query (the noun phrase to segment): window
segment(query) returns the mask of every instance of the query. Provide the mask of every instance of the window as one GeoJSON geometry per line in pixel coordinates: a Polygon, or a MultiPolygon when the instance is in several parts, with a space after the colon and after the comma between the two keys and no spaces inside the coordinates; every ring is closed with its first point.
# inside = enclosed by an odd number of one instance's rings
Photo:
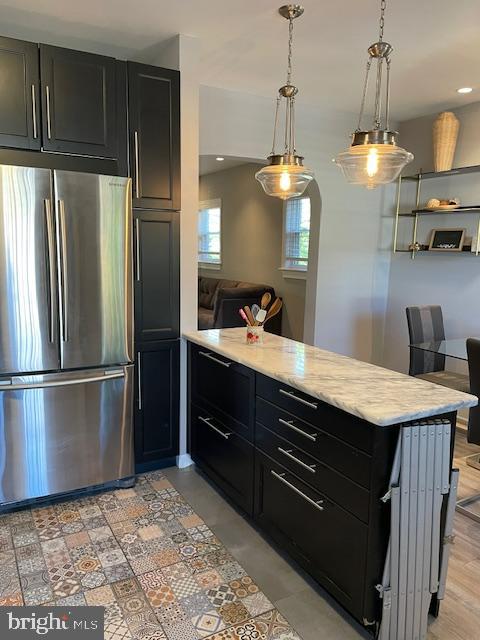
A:
{"type": "Polygon", "coordinates": [[[282,268],[286,270],[306,271],[308,267],[308,259],[310,228],[310,197],[288,199],[285,203],[284,208],[283,253],[282,268]]]}
{"type": "Polygon", "coordinates": [[[217,199],[200,203],[198,218],[198,262],[208,268],[219,269],[221,264],[221,200],[217,199]]]}

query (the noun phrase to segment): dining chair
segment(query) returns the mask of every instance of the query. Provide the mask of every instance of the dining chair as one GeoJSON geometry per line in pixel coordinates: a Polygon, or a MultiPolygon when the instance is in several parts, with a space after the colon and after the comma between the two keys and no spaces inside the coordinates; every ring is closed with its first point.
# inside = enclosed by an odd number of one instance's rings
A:
{"type": "MultiPolygon", "coordinates": [[[[461,391],[469,392],[470,388],[468,375],[445,370],[445,355],[425,350],[410,347],[410,358],[409,375],[417,377],[434,383],[461,391]]],[[[429,342],[435,342],[445,340],[445,334],[442,310],[439,305],[430,305],[426,306],[411,306],[406,308],[410,344],[429,342]]]]}
{"type": "MultiPolygon", "coordinates": [[[[468,338],[466,342],[467,348],[468,363],[470,380],[470,390],[473,395],[480,397],[480,340],[475,338],[468,338]]],[[[468,442],[474,444],[480,445],[480,406],[470,408],[469,412],[468,429],[468,442]]]]}
{"type": "MultiPolygon", "coordinates": [[[[468,363],[470,378],[471,393],[480,398],[480,339],[469,338],[466,343],[467,347],[468,363]]],[[[469,413],[467,439],[469,443],[476,444],[480,444],[480,407],[470,407],[469,413]]],[[[478,493],[459,500],[456,507],[457,511],[480,523],[480,512],[478,508],[470,509],[469,507],[480,500],[480,493],[478,493]]],[[[468,466],[480,470],[480,453],[467,456],[465,461],[468,466]]]]}

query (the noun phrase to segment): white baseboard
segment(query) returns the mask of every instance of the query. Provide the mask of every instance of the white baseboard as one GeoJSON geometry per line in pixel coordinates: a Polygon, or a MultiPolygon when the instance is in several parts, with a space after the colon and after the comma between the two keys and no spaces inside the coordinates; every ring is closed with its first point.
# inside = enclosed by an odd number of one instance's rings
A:
{"type": "Polygon", "coordinates": [[[178,468],[186,468],[194,464],[194,463],[189,454],[181,454],[176,457],[176,463],[178,468]]]}

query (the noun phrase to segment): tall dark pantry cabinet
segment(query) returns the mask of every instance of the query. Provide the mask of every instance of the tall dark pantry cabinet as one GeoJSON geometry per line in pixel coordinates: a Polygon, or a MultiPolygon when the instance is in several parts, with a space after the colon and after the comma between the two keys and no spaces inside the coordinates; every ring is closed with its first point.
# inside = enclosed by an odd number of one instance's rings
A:
{"type": "Polygon", "coordinates": [[[133,220],[135,347],[135,400],[134,423],[135,459],[137,472],[170,464],[178,452],[179,385],[179,259],[180,197],[180,77],[178,71],[118,60],[110,57],[43,44],[0,37],[0,86],[5,89],[0,95],[0,164],[44,168],[109,175],[130,176],[132,180],[133,220]]]}
{"type": "Polygon", "coordinates": [[[128,63],[130,161],[133,189],[135,256],[135,333],[137,384],[135,418],[135,453],[138,470],[150,469],[163,465],[178,453],[179,365],[179,219],[180,197],[180,134],[179,115],[180,103],[179,72],[135,63],[128,63]]]}

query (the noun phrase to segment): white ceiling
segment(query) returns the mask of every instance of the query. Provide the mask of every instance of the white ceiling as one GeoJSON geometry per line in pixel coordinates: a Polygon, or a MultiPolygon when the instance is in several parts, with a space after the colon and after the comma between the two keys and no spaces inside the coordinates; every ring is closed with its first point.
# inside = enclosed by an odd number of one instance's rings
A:
{"type": "Polygon", "coordinates": [[[206,155],[200,155],[199,160],[199,175],[201,176],[233,168],[246,163],[257,162],[264,163],[264,160],[261,161],[257,159],[243,158],[229,156],[225,156],[223,161],[217,161],[216,156],[206,155]]]}
{"type": "MultiPolygon", "coordinates": [[[[286,50],[287,24],[276,12],[281,0],[211,0],[207,3],[192,0],[0,0],[0,34],[99,52],[125,58],[135,58],[147,49],[178,33],[195,36],[201,39],[200,79],[203,84],[274,97],[278,87],[284,83],[286,50]]],[[[393,117],[401,120],[480,99],[480,80],[478,76],[480,7],[480,0],[388,0],[385,37],[394,47],[392,66],[392,103],[393,117]],[[462,86],[474,86],[478,91],[460,97],[455,90],[462,86]]],[[[298,101],[356,111],[359,103],[368,45],[376,39],[379,0],[341,0],[333,1],[304,0],[305,15],[296,22],[295,39],[294,80],[300,90],[298,101]]]]}

